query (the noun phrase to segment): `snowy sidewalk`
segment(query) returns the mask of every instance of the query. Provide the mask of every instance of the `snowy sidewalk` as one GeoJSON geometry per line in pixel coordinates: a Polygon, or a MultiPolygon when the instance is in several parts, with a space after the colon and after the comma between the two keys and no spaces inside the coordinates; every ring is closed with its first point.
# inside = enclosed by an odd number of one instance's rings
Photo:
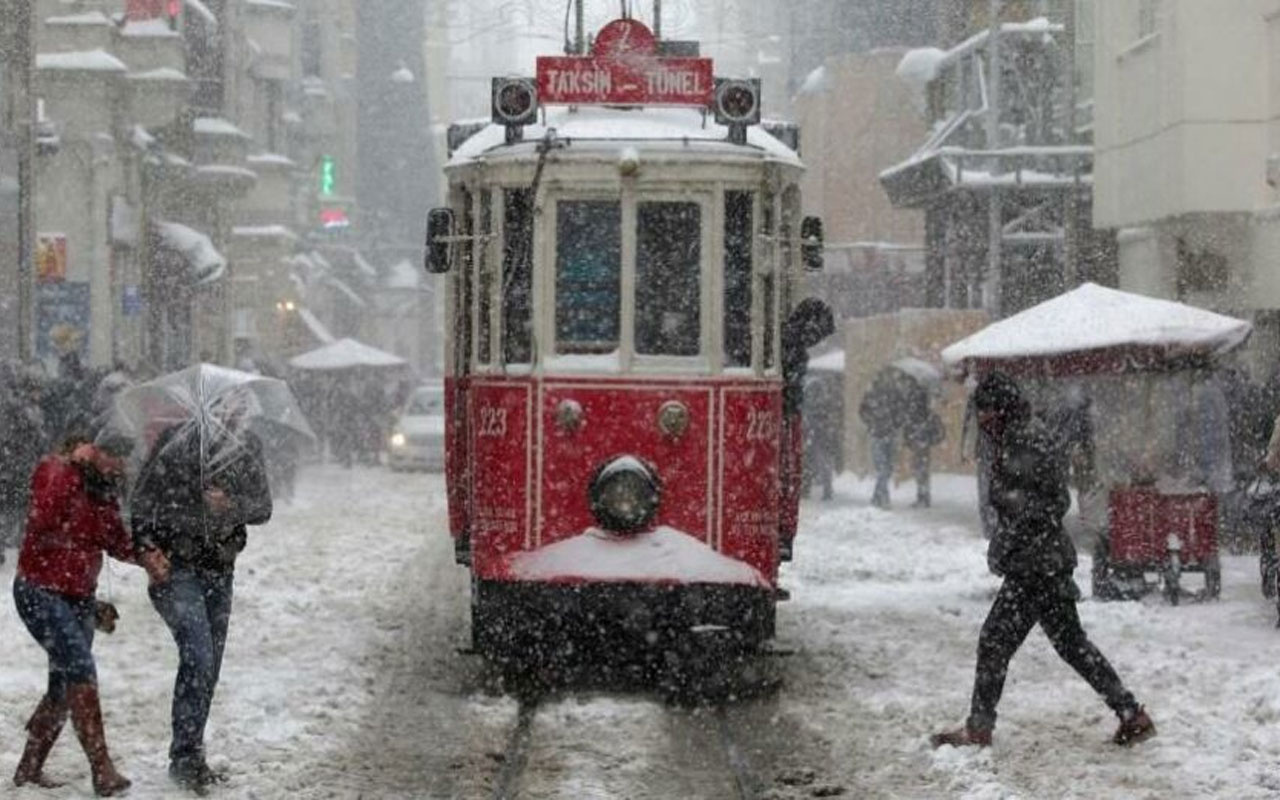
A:
{"type": "MultiPolygon", "coordinates": [[[[1259,595],[1256,557],[1225,557],[1221,601],[1171,607],[1155,596],[1143,602],[1102,603],[1087,599],[1079,605],[1084,627],[1156,720],[1160,736],[1132,750],[1117,749],[1108,742],[1116,722],[1106,707],[1054,652],[1041,631],[1034,631],[1011,665],[994,746],[989,752],[930,750],[925,739],[935,728],[960,724],[966,715],[979,630],[999,581],[986,570],[985,545],[977,526],[973,478],[937,477],[933,510],[906,509],[915,495],[911,483],[895,488],[896,508],[885,512],[868,507],[871,485],[847,475],[839,480],[834,503],[805,502],[795,562],[784,569],[784,581],[794,597],[779,617],[779,639],[800,646],[814,670],[800,668],[785,694],[830,739],[832,764],[849,771],[841,777],[857,796],[991,798],[1274,798],[1280,795],[1280,632],[1274,628],[1274,608],[1259,595]]],[[[1088,595],[1089,558],[1082,553],[1076,580],[1088,595]]],[[[1188,575],[1187,585],[1198,587],[1200,575],[1188,575]]]]}
{"type": "MultiPolygon", "coordinates": [[[[238,565],[232,619],[223,672],[206,737],[212,763],[231,768],[232,782],[214,793],[220,798],[354,797],[359,790],[338,788],[337,776],[350,766],[332,752],[362,734],[367,708],[384,678],[373,658],[399,635],[400,586],[394,579],[432,543],[444,559],[452,553],[444,528],[444,490],[440,476],[394,475],[382,470],[343,470],[325,467],[303,473],[294,505],[278,504],[271,524],[250,530],[248,546],[238,565]]],[[[146,598],[146,577],[140,569],[110,562],[100,581],[99,596],[112,598],[122,613],[116,634],[95,639],[108,741],[120,770],[135,782],[128,796],[137,800],[180,796],[166,775],[170,701],[177,655],[168,632],[146,598]]],[[[0,568],[0,603],[0,796],[48,800],[91,796],[86,760],[69,728],[64,732],[49,762],[47,773],[70,784],[60,790],[16,789],[9,783],[26,735],[22,725],[44,689],[46,659],[16,616],[11,591],[16,556],[0,568]]]]}

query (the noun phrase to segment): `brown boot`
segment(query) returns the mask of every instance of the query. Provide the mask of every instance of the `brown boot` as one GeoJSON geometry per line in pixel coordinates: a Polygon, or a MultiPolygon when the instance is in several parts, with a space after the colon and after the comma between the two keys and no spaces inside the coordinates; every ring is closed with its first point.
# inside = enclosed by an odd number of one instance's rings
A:
{"type": "Polygon", "coordinates": [[[988,730],[982,730],[966,726],[955,730],[937,733],[930,737],[931,746],[936,749],[945,745],[956,747],[974,746],[979,747],[989,747],[992,742],[992,732],[988,730]]]}
{"type": "Polygon", "coordinates": [[[1115,744],[1123,746],[1130,746],[1146,740],[1156,735],[1156,729],[1153,722],[1142,706],[1135,711],[1126,715],[1122,715],[1120,725],[1112,739],[1115,744]]]}
{"type": "Polygon", "coordinates": [[[46,695],[41,700],[27,724],[28,738],[23,754],[13,778],[15,786],[21,786],[29,784],[45,788],[59,788],[62,784],[45,777],[42,772],[44,764],[62,729],[66,718],[67,710],[65,704],[56,702],[46,695]]]}
{"type": "Polygon", "coordinates": [[[97,795],[103,797],[119,795],[131,786],[131,782],[117,771],[108,753],[103,725],[97,686],[92,683],[77,683],[68,688],[68,704],[73,725],[90,764],[94,790],[97,795]]]}

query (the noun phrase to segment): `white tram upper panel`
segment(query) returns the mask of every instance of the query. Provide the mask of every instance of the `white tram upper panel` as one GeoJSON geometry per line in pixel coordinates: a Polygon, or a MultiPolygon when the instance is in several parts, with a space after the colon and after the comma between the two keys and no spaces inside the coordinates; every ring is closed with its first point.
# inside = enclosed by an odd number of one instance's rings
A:
{"type": "Polygon", "coordinates": [[[631,148],[643,156],[664,156],[672,160],[755,161],[802,168],[802,162],[796,152],[759,125],[748,128],[746,145],[731,144],[728,127],[716,123],[701,110],[685,108],[548,107],[539,123],[524,127],[523,141],[508,145],[504,126],[489,124],[461,144],[453,154],[446,168],[455,169],[479,163],[514,160],[538,159],[538,146],[550,128],[555,130],[555,141],[564,146],[555,153],[557,160],[577,157],[618,159],[631,148]]]}

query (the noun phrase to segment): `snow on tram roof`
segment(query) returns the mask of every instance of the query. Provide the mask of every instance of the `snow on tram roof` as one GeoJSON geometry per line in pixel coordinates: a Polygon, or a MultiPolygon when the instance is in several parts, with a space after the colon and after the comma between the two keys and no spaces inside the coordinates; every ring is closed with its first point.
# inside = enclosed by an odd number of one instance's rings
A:
{"type": "MultiPolygon", "coordinates": [[[[707,117],[699,110],[687,108],[655,108],[631,109],[596,107],[552,108],[546,109],[546,124],[526,125],[523,142],[511,147],[510,151],[533,150],[548,128],[554,128],[560,140],[585,141],[607,145],[613,143],[618,147],[633,146],[638,142],[654,143],[671,142],[723,147],[729,152],[741,152],[743,147],[728,143],[728,128],[707,117]]],[[[459,166],[472,162],[493,151],[506,147],[505,128],[492,123],[458,146],[448,166],[459,166]]],[[[792,149],[758,125],[748,128],[748,147],[761,151],[766,158],[795,166],[802,166],[800,158],[792,149]]]]}

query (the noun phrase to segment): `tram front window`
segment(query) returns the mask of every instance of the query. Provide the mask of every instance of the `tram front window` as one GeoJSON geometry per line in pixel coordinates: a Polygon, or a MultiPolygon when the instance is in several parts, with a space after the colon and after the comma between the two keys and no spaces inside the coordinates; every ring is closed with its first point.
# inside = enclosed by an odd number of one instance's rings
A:
{"type": "Polygon", "coordinates": [[[647,355],[696,356],[700,353],[701,267],[701,208],[699,204],[688,202],[642,202],[637,205],[636,300],[635,338],[637,354],[647,355]]]}
{"type": "Polygon", "coordinates": [[[557,351],[565,354],[608,353],[619,347],[621,284],[621,207],[617,201],[560,201],[557,205],[556,313],[557,351]]]}

